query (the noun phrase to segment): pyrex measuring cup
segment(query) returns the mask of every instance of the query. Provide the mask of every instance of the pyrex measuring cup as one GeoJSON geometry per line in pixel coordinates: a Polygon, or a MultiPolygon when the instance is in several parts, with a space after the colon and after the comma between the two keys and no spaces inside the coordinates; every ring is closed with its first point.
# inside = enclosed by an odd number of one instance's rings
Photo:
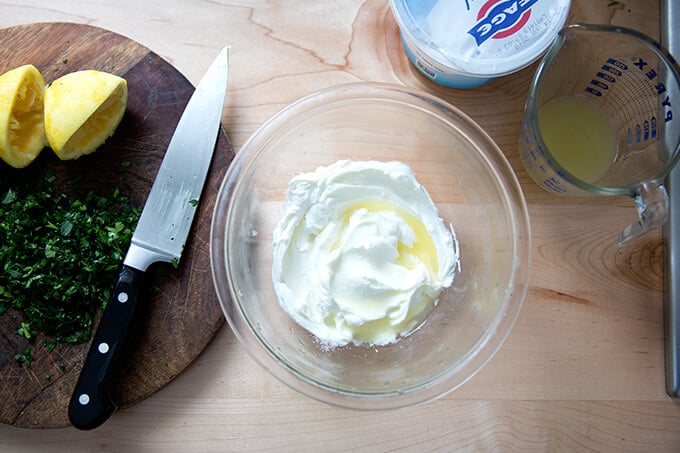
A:
{"type": "Polygon", "coordinates": [[[520,135],[520,153],[523,164],[533,179],[547,191],[567,195],[626,195],[632,197],[638,212],[638,220],[624,229],[619,236],[619,245],[664,223],[667,216],[668,197],[663,181],[678,159],[680,140],[680,69],[674,59],[653,40],[637,31],[614,26],[575,24],[562,29],[544,57],[533,80],[524,113],[520,135]]]}

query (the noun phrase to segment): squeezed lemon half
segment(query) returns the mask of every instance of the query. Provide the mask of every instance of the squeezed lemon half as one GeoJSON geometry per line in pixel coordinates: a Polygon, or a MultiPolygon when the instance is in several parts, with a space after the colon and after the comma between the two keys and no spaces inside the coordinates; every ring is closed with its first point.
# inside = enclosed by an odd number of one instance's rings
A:
{"type": "Polygon", "coordinates": [[[85,70],[67,74],[57,79],[46,88],[44,98],[44,122],[47,141],[58,157],[63,160],[74,159],[93,152],[109,137],[113,134],[122,119],[126,109],[128,95],[127,82],[122,78],[109,73],[93,70],[85,70]]]}
{"type": "Polygon", "coordinates": [[[9,165],[16,168],[23,168],[30,164],[47,144],[43,124],[43,98],[45,91],[45,81],[36,67],[32,65],[25,65],[9,71],[0,76],[0,157],[9,165]]]}

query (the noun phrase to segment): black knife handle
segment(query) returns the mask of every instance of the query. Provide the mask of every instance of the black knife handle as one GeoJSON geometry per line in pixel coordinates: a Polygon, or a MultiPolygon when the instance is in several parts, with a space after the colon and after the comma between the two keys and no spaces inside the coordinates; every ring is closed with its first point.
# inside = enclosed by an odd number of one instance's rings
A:
{"type": "Polygon", "coordinates": [[[117,369],[124,351],[126,339],[134,318],[145,273],[129,266],[123,265],[111,297],[107,304],[91,344],[69,404],[68,413],[71,423],[78,429],[87,430],[95,428],[105,422],[118,407],[110,396],[110,379],[117,369]]]}

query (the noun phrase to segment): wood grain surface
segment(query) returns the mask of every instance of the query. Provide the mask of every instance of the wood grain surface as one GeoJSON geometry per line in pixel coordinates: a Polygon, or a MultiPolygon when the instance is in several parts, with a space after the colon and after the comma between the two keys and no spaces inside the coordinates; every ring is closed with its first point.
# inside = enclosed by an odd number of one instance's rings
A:
{"type": "MultiPolygon", "coordinates": [[[[63,74],[81,69],[97,69],[117,74],[128,80],[129,98],[127,111],[115,134],[94,154],[72,161],[60,162],[48,148],[29,168],[17,170],[3,164],[0,168],[0,177],[5,181],[36,178],[47,171],[54,171],[63,190],[86,194],[90,189],[106,195],[114,186],[130,197],[134,207],[143,205],[177,122],[193,89],[191,83],[167,62],[143,46],[118,34],[83,24],[54,23],[19,26],[0,30],[0,73],[21,65],[31,63],[38,67],[48,83],[63,74]],[[75,177],[82,177],[77,186],[64,184],[75,177]]],[[[155,268],[146,299],[141,307],[140,323],[134,334],[119,377],[114,384],[113,395],[120,408],[127,407],[149,396],[165,385],[197,357],[223,324],[223,317],[211,284],[207,243],[211,211],[221,177],[234,155],[226,135],[222,130],[214,159],[192,232],[178,270],[168,266],[155,268]]],[[[27,343],[15,333],[22,319],[21,313],[11,310],[0,318],[0,422],[23,427],[48,428],[68,426],[67,405],[88,348],[89,344],[67,345],[50,353],[41,345],[42,335],[30,342],[35,359],[29,368],[23,367],[14,361],[14,354],[23,350],[27,343]]]]}
{"type": "MultiPolygon", "coordinates": [[[[394,412],[356,412],[330,407],[295,393],[272,377],[245,352],[229,328],[222,329],[195,362],[156,394],[118,413],[99,429],[85,433],[73,429],[29,430],[0,424],[0,451],[144,452],[304,451],[637,452],[680,452],[680,405],[665,394],[663,347],[663,241],[657,231],[621,250],[616,247],[616,234],[636,217],[630,199],[560,198],[542,191],[527,175],[519,160],[517,140],[521,113],[536,65],[473,90],[446,89],[426,80],[410,65],[401,45],[398,30],[387,0],[344,0],[340,2],[265,0],[89,0],[24,0],[0,3],[0,27],[55,20],[90,24],[120,33],[154,50],[196,84],[215,55],[226,43],[231,45],[230,97],[222,121],[236,150],[264,121],[287,104],[315,90],[347,82],[370,81],[402,84],[436,94],[462,109],[490,134],[509,159],[525,193],[531,215],[533,264],[529,292],[518,321],[499,353],[465,385],[435,402],[394,412]]],[[[659,6],[657,0],[572,0],[569,22],[608,23],[635,28],[655,37],[659,36],[659,6]]]]}

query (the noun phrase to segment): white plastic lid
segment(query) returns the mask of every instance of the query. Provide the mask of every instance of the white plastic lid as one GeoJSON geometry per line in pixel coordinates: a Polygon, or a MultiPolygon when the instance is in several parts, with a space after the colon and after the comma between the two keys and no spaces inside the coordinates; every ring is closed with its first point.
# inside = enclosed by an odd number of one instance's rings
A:
{"type": "Polygon", "coordinates": [[[500,76],[519,70],[536,60],[548,47],[564,24],[568,15],[571,0],[391,0],[392,10],[402,32],[407,40],[417,45],[419,50],[438,63],[458,72],[479,76],[500,76]]]}

